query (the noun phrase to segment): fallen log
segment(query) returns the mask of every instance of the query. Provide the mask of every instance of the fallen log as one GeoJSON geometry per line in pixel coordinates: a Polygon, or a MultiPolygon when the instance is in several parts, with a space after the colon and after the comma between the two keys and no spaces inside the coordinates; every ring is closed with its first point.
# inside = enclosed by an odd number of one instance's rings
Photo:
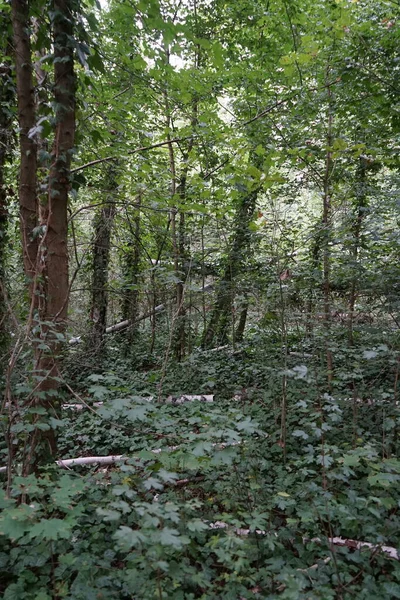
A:
{"type": "Polygon", "coordinates": [[[208,395],[184,395],[176,397],[171,395],[166,398],[166,403],[173,404],[181,404],[190,402],[197,401],[205,403],[210,403],[214,402],[214,397],[213,393],[208,395]]]}
{"type": "MultiPolygon", "coordinates": [[[[364,548],[367,548],[374,551],[380,551],[394,559],[400,561],[400,555],[399,551],[395,548],[390,546],[375,544],[369,542],[343,538],[341,537],[334,537],[332,538],[328,538],[329,543],[339,546],[343,546],[347,547],[351,549],[356,549],[360,550],[364,548]]],[[[322,540],[318,538],[314,538],[309,541],[320,543],[322,540]]]]}
{"type": "Polygon", "coordinates": [[[89,407],[88,406],[92,408],[100,407],[105,403],[101,402],[95,402],[91,405],[83,404],[79,403],[71,404],[63,404],[61,408],[63,409],[61,410],[68,410],[79,411],[89,407]]]}
{"type": "Polygon", "coordinates": [[[65,459],[57,460],[56,463],[59,467],[67,469],[74,466],[83,465],[91,465],[95,464],[102,465],[109,465],[114,464],[120,461],[124,461],[128,460],[128,457],[121,455],[111,455],[109,456],[103,456],[81,457],[70,459],[65,459]]]}
{"type": "MultiPolygon", "coordinates": [[[[110,465],[121,461],[134,460],[139,460],[139,456],[112,455],[107,456],[102,456],[80,457],[69,459],[63,459],[57,460],[55,464],[62,468],[69,468],[73,466],[84,465],[110,465]]],[[[159,454],[164,451],[168,451],[172,452],[183,447],[179,445],[177,446],[169,446],[164,448],[153,449],[149,451],[154,454],[159,454]]],[[[241,442],[223,443],[213,443],[211,447],[222,449],[227,447],[240,445],[242,443],[241,442]]],[[[0,473],[6,473],[8,466],[0,467],[0,473]]]]}
{"type": "MultiPolygon", "coordinates": [[[[125,320],[115,324],[106,328],[105,333],[108,334],[116,333],[125,330],[130,327],[133,323],[137,323],[163,311],[166,309],[166,305],[162,304],[157,306],[152,310],[142,315],[133,321],[131,320],[125,320]]],[[[201,288],[194,291],[201,292],[205,293],[213,290],[213,284],[208,284],[201,288]]],[[[71,338],[68,343],[72,345],[80,344],[82,340],[80,336],[76,336],[71,338]]]]}
{"type": "MultiPolygon", "coordinates": [[[[337,546],[347,547],[351,549],[355,549],[362,550],[363,548],[367,548],[373,551],[380,551],[394,559],[400,561],[400,552],[395,548],[390,546],[370,543],[370,542],[356,540],[339,537],[327,538],[328,543],[337,546]]],[[[255,533],[259,535],[265,535],[269,532],[262,530],[256,530],[251,532],[250,529],[235,528],[231,529],[239,536],[246,536],[251,533],[255,533]]],[[[226,523],[221,521],[217,521],[209,524],[211,529],[225,529],[231,527],[226,523]]],[[[323,539],[315,537],[317,538],[303,538],[303,542],[306,543],[311,542],[319,544],[323,542],[323,539]]]]}
{"type": "MultiPolygon", "coordinates": [[[[173,396],[171,395],[166,398],[165,402],[169,404],[176,404],[178,405],[191,402],[197,401],[205,403],[214,403],[214,395],[210,394],[208,395],[191,395],[173,396]]],[[[80,411],[86,408],[95,408],[103,406],[105,402],[95,402],[91,405],[80,403],[68,403],[62,405],[62,409],[65,410],[80,411]]],[[[154,400],[154,396],[140,398],[144,401],[151,402],[154,400]]]]}
{"type": "Polygon", "coordinates": [[[157,306],[151,311],[142,315],[133,321],[131,320],[125,320],[121,322],[106,328],[105,333],[109,334],[121,331],[127,329],[131,325],[151,317],[153,314],[157,314],[165,310],[166,306],[163,304],[157,306]]]}
{"type": "MultiPolygon", "coordinates": [[[[233,528],[232,530],[236,535],[241,536],[247,536],[251,533],[255,533],[259,535],[266,535],[268,531],[257,529],[253,531],[250,531],[250,529],[238,528],[233,528]]],[[[217,521],[215,522],[209,523],[210,530],[211,529],[226,529],[230,528],[229,524],[226,523],[221,521],[217,521]]]]}
{"type": "MultiPolygon", "coordinates": [[[[153,314],[157,314],[165,310],[166,306],[163,304],[156,306],[154,310],[143,315],[142,315],[133,321],[131,320],[125,320],[113,325],[106,328],[105,333],[110,334],[118,332],[125,330],[130,327],[133,323],[137,323],[141,321],[151,317],[153,314]]],[[[76,337],[72,337],[69,341],[69,345],[74,345],[82,343],[81,335],[76,337]]]]}

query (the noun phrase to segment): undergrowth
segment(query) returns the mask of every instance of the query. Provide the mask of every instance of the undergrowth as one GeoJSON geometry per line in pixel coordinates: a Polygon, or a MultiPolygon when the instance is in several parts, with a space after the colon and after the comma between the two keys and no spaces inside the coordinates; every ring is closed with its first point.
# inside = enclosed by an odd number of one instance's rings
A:
{"type": "Polygon", "coordinates": [[[50,465],[39,477],[22,478],[16,471],[10,497],[2,496],[0,589],[4,600],[90,599],[151,600],[272,598],[295,599],[400,598],[400,563],[381,550],[381,546],[399,547],[400,462],[397,457],[399,418],[396,377],[399,357],[395,341],[370,332],[365,343],[345,349],[335,339],[335,377],[329,390],[323,372],[324,346],[300,347],[295,335],[289,336],[287,349],[264,332],[255,330],[245,344],[215,352],[196,352],[182,364],[169,364],[160,391],[161,361],[153,356],[152,369],[130,368],[128,360],[110,359],[117,350],[110,347],[107,362],[113,369],[105,368],[68,379],[87,404],[104,403],[89,410],[64,410],[59,447],[62,458],[96,455],[123,455],[125,459],[109,467],[77,466],[67,472],[50,465]],[[214,393],[214,403],[195,401],[179,405],[165,402],[167,395],[214,393]],[[336,537],[370,543],[374,547],[333,544],[336,537]]]}

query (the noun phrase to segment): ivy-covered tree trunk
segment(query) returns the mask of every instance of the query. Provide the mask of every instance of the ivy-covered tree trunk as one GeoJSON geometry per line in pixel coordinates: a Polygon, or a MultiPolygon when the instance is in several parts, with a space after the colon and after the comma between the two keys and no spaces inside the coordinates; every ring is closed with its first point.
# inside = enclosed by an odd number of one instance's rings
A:
{"type": "MultiPolygon", "coordinates": [[[[12,143],[12,132],[11,128],[12,120],[12,111],[15,95],[15,89],[11,72],[11,65],[5,61],[0,68],[0,359],[4,356],[7,351],[9,335],[7,324],[7,314],[6,295],[7,291],[6,270],[6,251],[8,235],[8,195],[6,187],[5,172],[6,161],[9,157],[12,143]]],[[[0,33],[4,35],[5,44],[1,49],[6,56],[11,49],[8,42],[8,34],[0,13],[1,24],[0,33]]]]}
{"type": "MultiPolygon", "coordinates": [[[[327,88],[328,100],[328,111],[327,134],[326,142],[327,148],[325,159],[325,168],[322,181],[323,187],[322,195],[323,203],[322,226],[323,231],[322,248],[323,256],[322,267],[323,279],[322,283],[323,291],[324,319],[326,354],[327,378],[329,387],[331,386],[333,377],[333,356],[330,347],[331,312],[330,291],[331,285],[330,281],[331,265],[331,252],[330,248],[332,224],[332,185],[333,163],[332,151],[333,137],[333,94],[329,84],[327,88]]],[[[329,66],[327,72],[327,80],[329,76],[329,66]]]]}
{"type": "Polygon", "coordinates": [[[209,322],[203,335],[202,344],[203,348],[208,348],[212,347],[215,341],[219,344],[226,343],[228,336],[228,332],[231,319],[231,312],[234,293],[234,286],[235,280],[240,273],[243,267],[244,260],[250,246],[251,233],[249,226],[254,214],[259,189],[258,188],[241,196],[235,219],[234,231],[232,239],[231,247],[226,260],[223,275],[217,287],[216,297],[209,322]]]}
{"type": "Polygon", "coordinates": [[[366,213],[367,203],[367,166],[365,157],[360,157],[356,175],[356,187],[354,201],[354,215],[352,228],[353,238],[353,242],[351,251],[352,259],[352,267],[353,271],[349,299],[349,311],[348,330],[349,344],[354,346],[354,327],[355,307],[358,291],[358,264],[362,227],[364,218],[366,213]]]}
{"type": "MultiPolygon", "coordinates": [[[[108,201],[103,205],[95,218],[94,229],[93,259],[92,295],[91,312],[92,329],[91,334],[91,344],[92,350],[99,354],[103,348],[104,337],[107,324],[108,294],[108,278],[111,236],[116,209],[115,202],[112,201],[110,189],[108,201]]],[[[111,172],[108,179],[110,187],[115,186],[115,177],[113,172],[111,172]]]]}
{"type": "Polygon", "coordinates": [[[37,150],[36,137],[29,134],[35,126],[35,102],[32,72],[31,45],[29,31],[29,4],[27,0],[12,0],[11,4],[14,48],[17,96],[17,108],[20,133],[20,163],[19,186],[20,224],[21,231],[24,271],[29,285],[31,306],[31,316],[33,316],[37,307],[38,296],[35,292],[38,249],[37,225],[38,221],[37,192],[36,188],[37,184],[36,172],[37,166],[37,150]]]}
{"type": "MultiPolygon", "coordinates": [[[[176,293],[177,321],[174,349],[175,358],[180,361],[185,357],[186,349],[186,324],[187,322],[185,300],[185,283],[188,276],[190,260],[187,242],[186,225],[186,218],[184,207],[187,200],[187,181],[188,177],[190,156],[194,146],[194,136],[198,120],[198,99],[196,95],[193,99],[192,106],[191,124],[193,135],[188,143],[188,147],[182,158],[183,164],[178,185],[176,191],[179,196],[181,206],[177,231],[177,238],[175,241],[175,272],[177,279],[176,293]]],[[[194,61],[195,69],[199,70],[201,53],[199,46],[195,46],[194,61]]],[[[196,0],[194,2],[194,11],[196,14],[197,9],[196,0]]]]}
{"type": "MultiPolygon", "coordinates": [[[[55,124],[54,138],[50,161],[47,201],[40,206],[41,237],[39,250],[40,258],[40,267],[36,273],[41,279],[41,290],[39,306],[41,344],[36,345],[36,375],[38,379],[37,394],[37,404],[45,408],[48,416],[60,416],[59,385],[59,367],[62,345],[65,341],[65,334],[69,295],[68,266],[68,236],[67,213],[68,193],[70,186],[70,167],[75,135],[75,81],[73,47],[73,33],[74,25],[73,0],[55,0],[52,18],[54,53],[54,90],[55,124]]],[[[31,440],[29,455],[24,468],[25,474],[46,461],[52,459],[57,451],[56,432],[51,426],[46,432],[38,428],[31,440]]]]}
{"type": "Polygon", "coordinates": [[[139,310],[139,281],[140,273],[141,251],[140,241],[141,229],[141,215],[140,211],[141,199],[141,193],[137,194],[136,213],[132,223],[129,220],[129,224],[131,239],[128,245],[128,251],[124,261],[124,273],[125,287],[122,311],[122,319],[131,321],[131,325],[129,329],[128,337],[131,342],[134,338],[137,330],[137,323],[135,323],[137,319],[139,310]]]}
{"type": "MultiPolygon", "coordinates": [[[[177,322],[174,352],[177,360],[180,361],[184,358],[186,349],[186,309],[184,299],[184,290],[185,282],[188,270],[188,261],[189,263],[186,241],[186,221],[184,211],[181,209],[177,231],[175,262],[175,272],[178,279],[176,289],[177,322]]],[[[181,205],[184,205],[186,198],[186,191],[189,155],[193,145],[191,141],[190,147],[184,158],[185,165],[182,172],[177,190],[180,198],[181,205]]]]}
{"type": "Polygon", "coordinates": [[[247,298],[245,298],[241,305],[239,320],[235,331],[234,338],[234,342],[240,342],[243,340],[246,323],[248,314],[249,302],[247,298]]]}

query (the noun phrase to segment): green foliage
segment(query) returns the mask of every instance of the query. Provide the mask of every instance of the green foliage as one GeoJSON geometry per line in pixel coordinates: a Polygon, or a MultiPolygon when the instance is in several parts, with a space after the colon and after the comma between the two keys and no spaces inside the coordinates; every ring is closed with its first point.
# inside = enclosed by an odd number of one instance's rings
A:
{"type": "MultiPolygon", "coordinates": [[[[17,313],[10,326],[15,340],[12,368],[4,383],[2,464],[13,463],[9,481],[5,473],[0,518],[0,595],[6,600],[130,600],[237,600],[255,598],[368,600],[400,598],[400,565],[381,546],[400,547],[399,374],[399,297],[398,140],[399,38],[398,11],[393,3],[368,0],[325,2],[247,1],[223,2],[110,1],[101,11],[95,0],[90,0],[75,22],[76,36],[68,40],[75,53],[78,94],[78,149],[74,154],[70,199],[71,285],[69,332],[86,340],[98,315],[90,314],[92,234],[89,213],[107,202],[116,208],[108,258],[101,266],[109,325],[119,320],[125,299],[136,295],[141,324],[122,333],[103,336],[97,349],[71,344],[57,367],[58,394],[35,390],[40,379],[31,369],[33,350],[46,353],[50,347],[40,336],[53,330],[50,322],[38,322],[30,338],[19,324],[30,314],[15,241],[19,207],[11,206],[5,257],[11,302],[17,313]],[[37,467],[35,475],[21,477],[21,455],[27,441],[56,432],[59,458],[123,455],[114,465],[76,466],[65,473],[50,461],[37,467]],[[227,346],[202,351],[199,342],[215,307],[221,312],[227,346]],[[167,395],[214,393],[214,403],[168,404],[167,395]],[[243,343],[233,343],[244,304],[248,311],[243,343]],[[58,403],[75,403],[82,398],[89,408],[59,411],[58,403]],[[152,310],[160,303],[166,308],[156,316],[152,310]],[[329,353],[334,357],[332,373],[326,359],[329,353]],[[177,362],[176,340],[183,342],[177,362]],[[111,164],[115,178],[104,177],[111,164]],[[331,542],[340,535],[343,546],[331,542]]],[[[31,6],[33,50],[46,78],[34,87],[39,97],[38,122],[28,134],[40,137],[40,170],[52,154],[55,106],[45,100],[52,87],[52,44],[49,34],[50,5],[45,2],[31,6]]],[[[6,165],[7,186],[17,188],[17,156],[6,165]]],[[[15,102],[7,96],[1,103],[8,122],[15,112],[15,102]]],[[[42,223],[31,236],[42,240],[48,232],[42,223]]],[[[0,5],[2,24],[9,16],[8,4],[0,5]]],[[[67,340],[55,330],[61,345],[67,340]]]]}
{"type": "MultiPolygon", "coordinates": [[[[275,347],[268,334],[258,331],[235,355],[225,351],[193,355],[189,364],[172,366],[165,385],[187,391],[187,386],[201,384],[217,393],[215,404],[196,402],[178,405],[146,400],[129,392],[134,384],[119,373],[94,374],[87,379],[86,401],[106,400],[94,413],[90,411],[68,412],[60,440],[62,456],[124,454],[128,460],[114,468],[74,467],[73,473],[14,479],[11,496],[3,499],[3,512],[0,523],[3,569],[1,582],[4,598],[35,598],[56,593],[71,600],[102,596],[109,598],[206,598],[271,597],[296,598],[305,594],[312,598],[355,597],[359,598],[396,597],[399,573],[397,562],[378,550],[338,546],[333,549],[327,539],[332,536],[398,547],[398,498],[400,491],[400,465],[395,453],[400,416],[398,407],[379,394],[392,385],[390,366],[384,374],[382,370],[397,355],[371,337],[365,346],[343,352],[343,364],[336,369],[337,391],[333,394],[319,393],[321,382],[313,374],[320,358],[291,358],[286,372],[288,387],[287,432],[285,456],[280,441],[280,395],[282,376],[282,358],[278,343],[275,347]],[[370,395],[376,399],[373,406],[357,403],[344,395],[348,381],[354,381],[358,372],[370,395]],[[231,403],[235,390],[240,409],[231,403]]],[[[294,348],[295,334],[287,340],[294,348]]]]}

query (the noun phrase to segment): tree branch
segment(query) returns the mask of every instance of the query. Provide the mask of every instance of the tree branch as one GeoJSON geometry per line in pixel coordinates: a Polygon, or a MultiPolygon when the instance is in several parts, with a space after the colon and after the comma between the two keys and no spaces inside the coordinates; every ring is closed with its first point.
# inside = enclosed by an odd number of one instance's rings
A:
{"type": "MultiPolygon", "coordinates": [[[[141,147],[134,150],[128,151],[128,154],[131,155],[146,151],[174,143],[177,143],[183,141],[192,137],[192,136],[181,138],[177,138],[156,143],[149,146],[141,147]]],[[[110,156],[103,158],[97,159],[75,168],[71,170],[71,174],[75,173],[95,165],[114,160],[121,157],[110,156]]]]}

